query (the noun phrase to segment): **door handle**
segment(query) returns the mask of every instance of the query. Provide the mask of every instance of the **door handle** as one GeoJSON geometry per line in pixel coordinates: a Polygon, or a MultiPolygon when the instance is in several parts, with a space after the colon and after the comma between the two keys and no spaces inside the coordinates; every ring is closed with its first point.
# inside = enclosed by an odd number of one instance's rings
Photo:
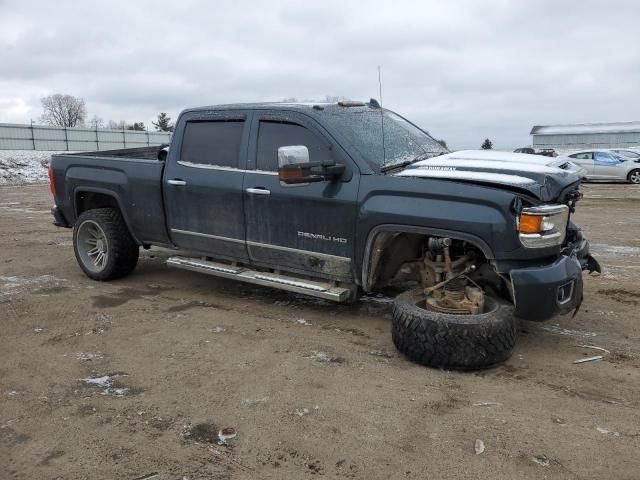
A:
{"type": "Polygon", "coordinates": [[[170,185],[180,186],[184,186],[186,185],[186,181],[179,179],[172,179],[167,181],[167,183],[170,185]]]}
{"type": "Polygon", "coordinates": [[[271,194],[270,190],[268,190],[264,188],[260,188],[256,187],[258,188],[246,188],[246,192],[250,194],[265,195],[269,195],[271,194]]]}

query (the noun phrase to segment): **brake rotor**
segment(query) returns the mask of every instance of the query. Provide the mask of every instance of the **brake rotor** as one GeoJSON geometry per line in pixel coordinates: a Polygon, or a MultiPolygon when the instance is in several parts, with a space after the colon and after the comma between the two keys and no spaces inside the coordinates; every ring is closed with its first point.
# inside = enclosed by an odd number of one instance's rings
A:
{"type": "Polygon", "coordinates": [[[481,313],[484,307],[484,292],[479,288],[466,286],[466,279],[460,278],[451,281],[441,289],[428,293],[425,300],[425,308],[432,311],[449,314],[460,315],[469,315],[481,313]]]}

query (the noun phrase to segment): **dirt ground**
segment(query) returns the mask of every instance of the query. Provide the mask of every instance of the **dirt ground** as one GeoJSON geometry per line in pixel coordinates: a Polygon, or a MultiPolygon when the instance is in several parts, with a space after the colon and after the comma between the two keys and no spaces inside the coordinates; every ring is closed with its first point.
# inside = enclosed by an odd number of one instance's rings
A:
{"type": "Polygon", "coordinates": [[[340,478],[391,479],[458,478],[501,478],[638,479],[640,473],[640,188],[629,185],[586,185],[575,219],[584,227],[605,270],[603,276],[585,276],[585,301],[577,317],[563,316],[542,324],[522,322],[516,351],[508,362],[490,370],[466,373],[448,372],[414,365],[396,352],[390,338],[390,299],[371,297],[354,306],[336,305],[299,296],[165,267],[166,251],[145,250],[133,276],[111,283],[96,283],[85,277],[75,263],[69,230],[53,227],[49,213],[51,201],[47,185],[0,188],[0,479],[109,479],[340,478]],[[238,434],[221,446],[217,442],[218,430],[232,426],[238,434]],[[576,364],[575,360],[602,354],[603,360],[576,364]],[[475,454],[476,440],[484,442],[484,453],[475,454]],[[580,345],[603,347],[609,354],[580,345]]]}

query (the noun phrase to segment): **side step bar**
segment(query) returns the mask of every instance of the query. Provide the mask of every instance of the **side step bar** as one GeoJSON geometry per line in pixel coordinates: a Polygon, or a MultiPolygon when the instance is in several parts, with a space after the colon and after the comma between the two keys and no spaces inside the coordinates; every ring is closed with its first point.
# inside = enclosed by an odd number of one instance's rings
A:
{"type": "Polygon", "coordinates": [[[258,271],[217,262],[193,258],[174,256],[166,260],[168,266],[246,282],[298,293],[336,302],[342,302],[348,299],[351,293],[349,289],[335,286],[330,283],[323,283],[274,273],[258,271]]]}

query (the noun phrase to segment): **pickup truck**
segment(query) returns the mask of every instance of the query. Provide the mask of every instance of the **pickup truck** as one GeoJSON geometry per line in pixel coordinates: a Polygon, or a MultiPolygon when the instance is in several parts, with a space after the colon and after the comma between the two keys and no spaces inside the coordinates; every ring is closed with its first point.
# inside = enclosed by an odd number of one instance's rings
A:
{"type": "Polygon", "coordinates": [[[176,252],[166,261],[169,266],[291,291],[339,302],[356,302],[362,293],[393,292],[392,339],[397,348],[412,360],[425,365],[454,369],[471,369],[491,366],[508,358],[515,344],[517,319],[543,320],[579,309],[583,296],[582,270],[600,271],[581,230],[569,220],[580,198],[580,175],[569,161],[552,166],[528,161],[526,154],[502,153],[489,162],[490,152],[449,153],[424,130],[373,100],[366,102],[345,101],[334,104],[301,104],[271,103],[226,105],[188,109],[180,113],[170,147],[163,153],[154,148],[53,155],[49,173],[55,205],[52,209],[55,225],[73,229],[74,252],[80,267],[90,279],[105,281],[129,275],[136,266],[140,247],[163,246],[176,252]]]}

